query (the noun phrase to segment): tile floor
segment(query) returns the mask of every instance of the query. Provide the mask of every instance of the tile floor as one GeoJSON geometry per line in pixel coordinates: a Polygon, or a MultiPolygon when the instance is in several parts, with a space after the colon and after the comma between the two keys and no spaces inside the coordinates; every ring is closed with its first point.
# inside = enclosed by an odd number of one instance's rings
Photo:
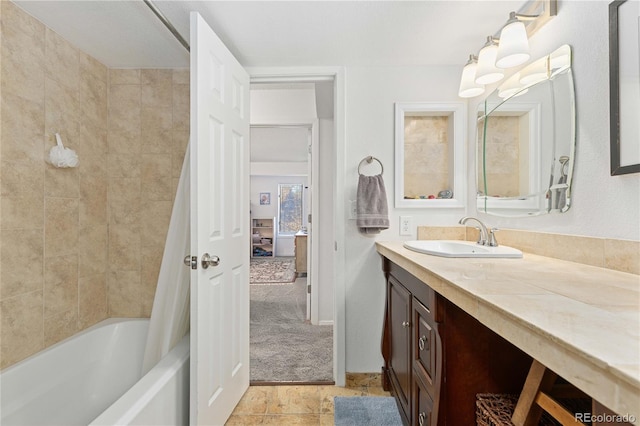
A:
{"type": "Polygon", "coordinates": [[[391,396],[382,389],[380,374],[347,374],[346,387],[339,387],[331,385],[250,386],[248,390],[225,425],[318,425],[322,426],[334,424],[333,409],[333,396],[391,396]]]}

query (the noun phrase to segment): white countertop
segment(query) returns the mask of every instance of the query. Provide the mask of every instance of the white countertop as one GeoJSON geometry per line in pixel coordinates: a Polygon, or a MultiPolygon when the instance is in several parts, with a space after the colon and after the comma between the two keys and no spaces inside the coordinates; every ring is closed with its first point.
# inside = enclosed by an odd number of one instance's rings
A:
{"type": "Polygon", "coordinates": [[[635,425],[640,421],[640,276],[526,253],[522,259],[499,259],[447,258],[418,253],[404,248],[401,242],[376,242],[378,252],[425,282],[438,293],[458,306],[500,335],[595,399],[619,414],[635,416],[635,425]]]}

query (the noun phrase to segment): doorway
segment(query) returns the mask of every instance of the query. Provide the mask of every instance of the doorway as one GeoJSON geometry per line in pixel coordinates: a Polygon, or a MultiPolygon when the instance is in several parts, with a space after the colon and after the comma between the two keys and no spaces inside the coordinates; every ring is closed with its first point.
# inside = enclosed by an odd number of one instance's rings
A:
{"type": "MultiPolygon", "coordinates": [[[[253,384],[292,382],[315,383],[333,382],[334,373],[333,350],[333,310],[328,311],[320,299],[332,290],[332,279],[318,280],[319,239],[319,233],[332,234],[332,230],[321,230],[323,211],[317,208],[320,192],[319,178],[323,177],[318,170],[321,138],[318,124],[325,119],[319,116],[316,104],[316,84],[310,82],[280,83],[259,83],[251,85],[251,217],[263,216],[272,217],[275,223],[273,256],[258,261],[262,264],[292,261],[295,277],[294,282],[261,284],[251,283],[251,380],[253,384]],[[258,200],[266,194],[271,206],[259,205],[258,200]]],[[[333,137],[333,130],[330,126],[328,131],[333,137]]],[[[328,136],[323,134],[325,144],[328,136]]]]}

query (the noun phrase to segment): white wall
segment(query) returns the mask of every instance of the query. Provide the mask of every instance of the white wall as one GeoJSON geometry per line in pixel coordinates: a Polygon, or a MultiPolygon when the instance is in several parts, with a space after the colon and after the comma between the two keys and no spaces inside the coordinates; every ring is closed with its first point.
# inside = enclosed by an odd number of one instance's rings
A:
{"type": "MultiPolygon", "coordinates": [[[[316,273],[319,285],[319,292],[318,320],[320,324],[333,323],[334,301],[333,270],[334,266],[333,257],[334,253],[333,244],[319,244],[319,267],[316,273]]],[[[321,167],[328,171],[333,170],[334,157],[333,142],[334,121],[327,119],[319,119],[319,159],[321,167]]],[[[326,241],[335,241],[330,231],[335,229],[333,215],[330,209],[324,208],[318,222],[320,229],[325,230],[322,235],[312,234],[312,238],[324,236],[326,241]]],[[[321,209],[325,206],[332,206],[333,190],[331,179],[324,179],[317,182],[319,202],[321,209]]],[[[329,176],[334,174],[330,171],[329,176]]]]}
{"type": "Polygon", "coordinates": [[[365,156],[372,155],[380,159],[384,166],[384,178],[389,206],[390,228],[374,236],[366,236],[359,233],[354,220],[348,220],[345,227],[346,255],[345,288],[346,298],[346,372],[378,372],[383,364],[380,347],[385,299],[385,287],[381,259],[374,247],[375,240],[385,241],[416,238],[399,236],[399,216],[407,214],[413,216],[414,228],[421,224],[442,225],[454,225],[465,213],[465,209],[395,209],[393,205],[394,195],[394,103],[423,101],[458,102],[457,91],[461,67],[392,67],[386,68],[347,68],[346,73],[346,172],[345,205],[355,199],[357,184],[357,165],[365,156]]]}
{"type": "MultiPolygon", "coordinates": [[[[469,120],[467,140],[468,198],[469,214],[478,216],[492,226],[590,236],[640,240],[640,174],[610,177],[609,161],[608,1],[559,1],[559,14],[531,39],[532,59],[549,53],[564,43],[572,46],[577,115],[577,143],[573,193],[573,205],[567,213],[529,218],[508,219],[478,214],[475,207],[475,121],[469,120]]],[[[385,164],[384,174],[390,210],[391,228],[374,237],[363,236],[357,232],[354,221],[347,220],[346,227],[346,372],[378,372],[384,361],[379,353],[385,295],[380,256],[375,251],[374,240],[394,240],[414,238],[398,236],[399,214],[411,214],[415,225],[454,225],[465,211],[432,211],[398,210],[393,207],[393,101],[459,101],[456,95],[463,62],[456,67],[408,68],[346,68],[346,158],[347,166],[345,204],[355,197],[358,162],[367,155],[375,155],[385,164]]],[[[468,102],[469,111],[475,111],[480,98],[468,102]]],[[[470,52],[482,44],[480,39],[477,46],[470,46],[470,52]]]]}
{"type": "MultiPolygon", "coordinates": [[[[278,184],[294,184],[299,183],[306,187],[307,181],[306,176],[251,176],[250,181],[250,185],[251,189],[250,194],[251,218],[271,218],[276,217],[277,222],[278,194],[278,184]],[[270,205],[260,205],[259,196],[263,192],[267,192],[271,194],[271,201],[270,205]]],[[[276,236],[276,256],[294,256],[294,236],[276,236]]],[[[303,226],[307,226],[306,219],[306,206],[304,206],[303,217],[303,226]]]]}

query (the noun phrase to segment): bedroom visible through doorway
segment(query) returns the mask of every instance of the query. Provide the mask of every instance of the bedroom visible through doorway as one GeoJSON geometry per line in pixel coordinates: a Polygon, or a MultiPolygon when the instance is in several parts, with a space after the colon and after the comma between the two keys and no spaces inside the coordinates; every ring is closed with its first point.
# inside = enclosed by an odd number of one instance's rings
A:
{"type": "MultiPolygon", "coordinates": [[[[250,308],[251,329],[250,334],[251,380],[253,384],[294,382],[307,383],[322,383],[333,382],[333,321],[325,321],[324,325],[318,325],[319,312],[312,310],[318,303],[308,286],[314,279],[312,242],[317,230],[312,216],[315,185],[313,173],[313,144],[318,142],[318,116],[315,103],[315,85],[311,83],[252,85],[251,168],[250,184],[252,225],[268,225],[253,228],[250,291],[251,295],[250,308]],[[315,313],[315,326],[311,314],[315,313]],[[280,122],[274,121],[279,116],[280,122]]],[[[330,281],[324,285],[332,286],[330,281]]]]}

